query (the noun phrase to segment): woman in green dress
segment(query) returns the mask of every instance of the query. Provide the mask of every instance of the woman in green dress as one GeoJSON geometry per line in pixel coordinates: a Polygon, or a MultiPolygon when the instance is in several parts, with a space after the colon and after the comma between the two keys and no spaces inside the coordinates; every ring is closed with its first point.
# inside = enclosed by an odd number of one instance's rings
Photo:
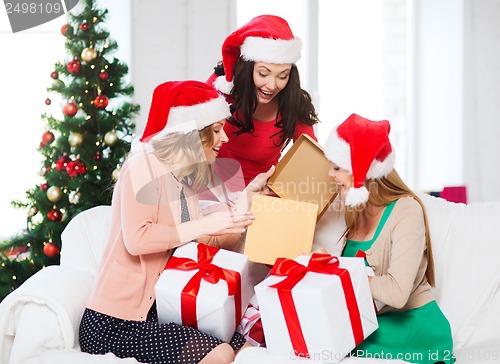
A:
{"type": "Polygon", "coordinates": [[[367,265],[373,269],[374,275],[369,277],[371,293],[379,309],[378,314],[379,328],[352,351],[352,355],[360,357],[392,359],[398,359],[413,363],[454,363],[452,351],[453,346],[450,324],[433,297],[431,289],[435,282],[431,242],[425,209],[420,199],[405,184],[394,169],[395,155],[389,140],[390,123],[386,120],[374,122],[353,113],[349,118],[331,132],[325,145],[325,155],[332,163],[329,173],[338,183],[344,204],[346,228],[343,238],[344,242],[343,256],[363,256],[367,265]]]}

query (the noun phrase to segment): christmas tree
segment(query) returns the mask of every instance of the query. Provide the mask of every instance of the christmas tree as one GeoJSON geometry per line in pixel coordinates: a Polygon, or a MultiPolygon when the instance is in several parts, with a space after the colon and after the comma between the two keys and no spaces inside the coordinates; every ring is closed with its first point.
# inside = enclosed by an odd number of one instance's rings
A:
{"type": "Polygon", "coordinates": [[[48,88],[47,107],[54,107],[50,97],[60,98],[62,102],[57,116],[46,113],[41,116],[47,128],[38,147],[43,159],[40,174],[40,183],[26,192],[26,201],[12,201],[14,207],[27,209],[27,224],[25,230],[0,244],[0,300],[37,271],[48,265],[58,264],[61,247],[61,234],[70,219],[82,211],[98,205],[110,204],[113,186],[119,175],[120,167],[128,153],[134,128],[133,117],[139,112],[139,106],[129,102],[134,88],[123,80],[129,69],[125,64],[109,55],[119,47],[102,26],[106,18],[107,10],[95,8],[95,0],[81,0],[78,8],[68,14],[68,22],[61,29],[62,36],[66,38],[67,59],[56,63],[54,69],[48,72],[52,80],[48,88]]]}

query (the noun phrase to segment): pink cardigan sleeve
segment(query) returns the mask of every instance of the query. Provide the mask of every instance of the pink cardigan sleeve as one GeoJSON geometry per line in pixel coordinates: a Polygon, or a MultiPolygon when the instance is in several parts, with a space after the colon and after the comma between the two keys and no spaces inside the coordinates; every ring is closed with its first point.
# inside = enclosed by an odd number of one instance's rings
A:
{"type": "MultiPolygon", "coordinates": [[[[163,195],[163,201],[161,201],[163,187],[161,183],[163,179],[160,177],[143,186],[137,193],[133,184],[130,168],[124,168],[121,173],[118,193],[119,217],[124,245],[130,254],[137,255],[155,253],[168,250],[181,244],[179,238],[170,206],[163,195]]],[[[133,169],[133,173],[144,173],[139,169],[133,169]]]]}

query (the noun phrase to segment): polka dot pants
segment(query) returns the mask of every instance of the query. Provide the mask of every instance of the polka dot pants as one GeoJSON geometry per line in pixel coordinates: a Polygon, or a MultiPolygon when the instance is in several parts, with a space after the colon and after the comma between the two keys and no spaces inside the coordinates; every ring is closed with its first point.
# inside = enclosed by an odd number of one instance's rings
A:
{"type": "MultiPolygon", "coordinates": [[[[102,354],[111,353],[121,358],[128,358],[132,357],[142,363],[161,364],[185,364],[197,363],[205,357],[210,351],[224,341],[187,326],[178,325],[173,323],[159,324],[157,317],[156,308],[154,304],[148,314],[146,321],[137,321],[123,320],[99,313],[90,309],[86,309],[82,318],[79,331],[80,347],[83,352],[94,354],[102,354]]],[[[235,333],[229,343],[235,351],[241,348],[245,342],[242,335],[235,333]]]]}

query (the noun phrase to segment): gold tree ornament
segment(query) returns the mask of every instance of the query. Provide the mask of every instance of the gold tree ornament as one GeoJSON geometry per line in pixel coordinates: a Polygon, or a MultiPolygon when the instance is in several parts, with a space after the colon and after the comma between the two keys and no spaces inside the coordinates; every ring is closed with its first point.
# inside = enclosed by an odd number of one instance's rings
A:
{"type": "Polygon", "coordinates": [[[62,198],[63,194],[62,190],[59,187],[55,186],[50,186],[46,192],[48,200],[55,203],[59,201],[62,198]]]}
{"type": "Polygon", "coordinates": [[[115,183],[119,178],[120,174],[120,167],[118,166],[112,173],[112,178],[115,183]]]}
{"type": "Polygon", "coordinates": [[[68,141],[71,147],[75,147],[81,144],[83,140],[83,137],[81,133],[75,132],[70,132],[68,139],[68,141]]]}
{"type": "Polygon", "coordinates": [[[93,61],[97,56],[97,52],[91,47],[90,47],[83,49],[83,50],[81,54],[81,59],[87,63],[93,61]]]}
{"type": "Polygon", "coordinates": [[[107,132],[104,137],[104,141],[106,145],[111,146],[117,141],[118,137],[116,131],[112,130],[112,131],[107,132]]]}

